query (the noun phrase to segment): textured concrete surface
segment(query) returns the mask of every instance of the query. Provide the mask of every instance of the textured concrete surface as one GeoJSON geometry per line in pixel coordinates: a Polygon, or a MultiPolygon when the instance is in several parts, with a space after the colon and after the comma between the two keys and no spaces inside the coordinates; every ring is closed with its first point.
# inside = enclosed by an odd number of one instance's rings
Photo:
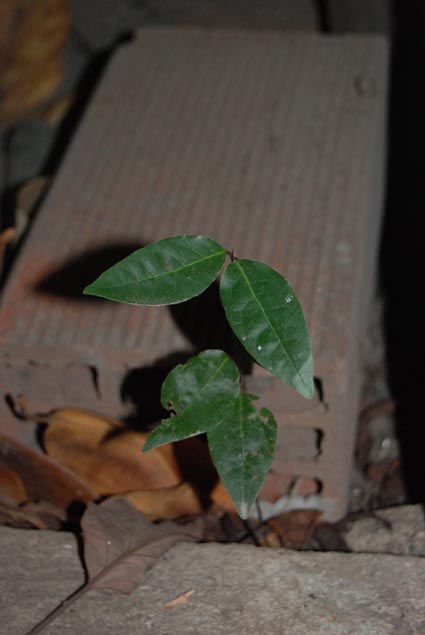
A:
{"type": "Polygon", "coordinates": [[[23,635],[84,583],[85,577],[78,554],[77,544],[74,535],[67,533],[43,532],[28,530],[20,530],[0,527],[0,633],[6,635],[23,635]]]}
{"type": "Polygon", "coordinates": [[[373,517],[359,519],[354,522],[344,536],[347,545],[352,551],[359,552],[389,553],[399,555],[425,556],[425,524],[424,511],[421,505],[406,505],[383,510],[377,510],[373,517]]]}
{"type": "MultiPolygon", "coordinates": [[[[198,545],[180,544],[168,552],[146,575],[142,583],[130,597],[106,591],[92,591],[73,605],[44,631],[46,635],[107,633],[111,635],[150,633],[167,635],[171,633],[213,635],[263,632],[268,634],[303,635],[310,633],[317,635],[423,635],[425,631],[425,560],[418,558],[385,555],[301,553],[236,545],[198,545]],[[194,591],[186,600],[169,609],[165,605],[188,591],[194,591]]],[[[70,535],[7,529],[0,530],[1,604],[0,634],[24,635],[39,618],[80,584],[83,578],[74,538],[70,535]]]]}

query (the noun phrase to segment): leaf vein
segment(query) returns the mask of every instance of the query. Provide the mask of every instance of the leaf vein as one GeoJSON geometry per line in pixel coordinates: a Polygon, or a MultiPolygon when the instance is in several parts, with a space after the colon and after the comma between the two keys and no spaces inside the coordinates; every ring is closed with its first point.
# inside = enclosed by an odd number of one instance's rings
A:
{"type": "Polygon", "coordinates": [[[136,279],[135,277],[131,282],[127,282],[116,284],[110,284],[103,286],[99,286],[99,290],[103,288],[112,289],[121,287],[130,286],[142,282],[154,280],[164,277],[173,275],[191,267],[198,265],[206,261],[219,256],[223,256],[223,252],[217,252],[215,253],[193,262],[185,264],[183,266],[176,268],[172,270],[149,276],[136,279]]]}
{"type": "Polygon", "coordinates": [[[273,324],[270,321],[267,314],[264,309],[255,292],[250,282],[239,262],[235,261],[243,277],[244,278],[253,297],[260,309],[263,314],[266,321],[275,335],[277,340],[280,344],[283,351],[290,363],[297,376],[299,377],[304,385],[307,389],[309,388],[304,379],[301,375],[292,358],[289,354],[273,324]]]}

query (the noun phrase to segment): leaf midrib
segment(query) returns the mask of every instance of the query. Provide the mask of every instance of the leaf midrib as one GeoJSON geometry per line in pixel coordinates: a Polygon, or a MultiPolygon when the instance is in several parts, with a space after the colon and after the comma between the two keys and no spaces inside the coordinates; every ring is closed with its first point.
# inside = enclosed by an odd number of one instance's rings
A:
{"type": "Polygon", "coordinates": [[[182,411],[180,415],[177,415],[177,419],[182,416],[185,415],[192,410],[192,409],[199,401],[206,388],[211,382],[223,367],[231,360],[227,355],[220,364],[216,368],[214,372],[209,377],[205,384],[202,387],[197,394],[196,398],[182,411]]]}
{"type": "Polygon", "coordinates": [[[238,261],[235,261],[235,263],[238,267],[248,286],[251,293],[258,305],[265,318],[266,321],[275,335],[280,344],[283,351],[290,363],[297,376],[300,378],[305,388],[309,391],[309,386],[308,386],[296,367],[294,362],[292,358],[289,354],[273,324],[270,321],[251,284],[243,269],[238,261]]]}
{"type": "Polygon", "coordinates": [[[105,289],[112,289],[139,284],[140,282],[144,282],[158,279],[162,277],[173,275],[182,271],[185,269],[192,267],[206,261],[219,256],[223,256],[226,252],[224,250],[221,252],[217,252],[198,260],[194,261],[189,264],[186,264],[181,267],[172,270],[149,276],[132,280],[134,281],[117,284],[114,284],[98,286],[98,290],[105,289]]]}

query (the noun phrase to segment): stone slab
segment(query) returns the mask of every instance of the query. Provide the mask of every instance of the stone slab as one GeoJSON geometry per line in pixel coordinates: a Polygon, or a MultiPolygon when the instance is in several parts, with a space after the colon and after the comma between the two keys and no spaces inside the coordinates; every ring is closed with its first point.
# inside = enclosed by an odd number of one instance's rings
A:
{"type": "Polygon", "coordinates": [[[354,520],[344,534],[344,539],[349,549],[356,552],[363,552],[384,553],[400,555],[425,556],[425,519],[423,505],[406,505],[382,510],[376,510],[372,516],[354,520]]]}
{"type": "MultiPolygon", "coordinates": [[[[44,631],[46,635],[94,635],[100,633],[111,635],[150,633],[157,635],[176,633],[180,635],[255,634],[262,632],[272,635],[304,635],[309,632],[318,635],[424,635],[425,628],[425,559],[380,555],[293,552],[281,549],[261,549],[249,546],[208,544],[203,545],[179,544],[166,553],[149,573],[131,596],[105,591],[92,591],[65,612],[44,631]],[[194,591],[186,601],[170,609],[164,606],[188,591],[194,591]]],[[[24,635],[43,613],[51,609],[55,601],[61,601],[68,590],[77,588],[83,578],[73,535],[0,528],[0,548],[2,618],[0,632],[5,635],[24,635]]]]}
{"type": "Polygon", "coordinates": [[[75,537],[69,533],[22,530],[0,527],[0,634],[5,635],[24,635],[84,583],[85,577],[78,554],[78,549],[75,537]]]}

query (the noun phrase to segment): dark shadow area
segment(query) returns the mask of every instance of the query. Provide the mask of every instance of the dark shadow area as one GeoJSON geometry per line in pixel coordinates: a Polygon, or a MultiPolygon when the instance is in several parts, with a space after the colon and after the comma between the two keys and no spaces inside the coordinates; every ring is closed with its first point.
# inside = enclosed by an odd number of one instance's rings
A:
{"type": "Polygon", "coordinates": [[[75,93],[75,101],[60,126],[54,143],[45,162],[42,172],[44,174],[53,174],[57,171],[59,167],[65,152],[80,121],[100,81],[110,59],[118,46],[131,40],[133,36],[129,33],[122,33],[117,39],[112,47],[92,55],[86,69],[78,83],[75,93]]]}
{"type": "Polygon", "coordinates": [[[83,289],[107,269],[144,245],[140,243],[120,243],[107,245],[83,252],[74,256],[61,265],[39,283],[35,290],[36,292],[59,296],[76,300],[87,301],[102,301],[94,296],[83,295],[83,289]]]}
{"type": "MultiPolygon", "coordinates": [[[[18,199],[19,187],[8,188],[0,194],[0,208],[1,212],[0,219],[0,231],[10,227],[15,227],[15,216],[18,204],[17,199],[18,199]]],[[[28,227],[23,236],[17,242],[12,245],[6,245],[4,253],[3,262],[1,262],[0,275],[0,292],[2,291],[12,264],[24,241],[27,233],[28,227]]],[[[45,198],[48,191],[48,186],[31,209],[31,218],[35,217],[45,198]]]]}
{"type": "Polygon", "coordinates": [[[221,349],[228,353],[236,362],[242,374],[250,374],[252,367],[252,360],[233,333],[227,321],[219,296],[219,287],[216,281],[202,294],[188,301],[168,307],[172,317],[178,328],[190,344],[190,349],[183,352],[173,352],[148,366],[131,369],[124,378],[121,387],[121,398],[123,402],[132,405],[132,411],[126,419],[127,425],[144,429],[149,429],[162,418],[168,416],[168,412],[161,406],[160,398],[161,394],[161,386],[167,375],[177,364],[184,363],[192,356],[206,349],[221,349]]]}
{"type": "Polygon", "coordinates": [[[331,29],[330,26],[330,22],[329,9],[327,0],[314,0],[314,5],[317,17],[318,25],[320,31],[324,33],[330,33],[331,29]]]}
{"type": "Polygon", "coordinates": [[[218,474],[212,462],[206,440],[206,435],[202,435],[201,437],[189,438],[173,444],[174,453],[182,475],[182,480],[191,483],[197,489],[201,504],[205,509],[210,501],[208,497],[218,480],[218,474]]]}
{"type": "Polygon", "coordinates": [[[242,374],[250,374],[252,367],[252,359],[242,346],[234,334],[227,321],[219,294],[219,282],[214,282],[207,290],[200,295],[190,300],[180,304],[172,305],[170,311],[174,321],[180,330],[191,343],[197,352],[210,348],[223,350],[235,360],[242,374]]]}
{"type": "Polygon", "coordinates": [[[422,68],[425,58],[425,4],[420,0],[396,0],[394,4],[395,26],[392,70],[387,213],[382,241],[381,262],[381,281],[386,303],[385,328],[390,385],[397,404],[398,434],[401,446],[402,467],[410,502],[425,502],[424,462],[425,458],[425,403],[423,398],[425,386],[425,304],[423,300],[423,284],[425,269],[425,188],[424,165],[425,129],[425,75],[422,68]]]}
{"type": "Polygon", "coordinates": [[[161,387],[167,375],[177,364],[186,362],[194,352],[180,353],[171,354],[158,360],[154,364],[143,367],[131,369],[124,378],[120,391],[122,401],[126,404],[131,404],[132,410],[131,414],[125,418],[126,424],[130,427],[141,430],[150,430],[163,418],[168,416],[169,412],[161,406],[161,387]]]}
{"type": "MultiPolygon", "coordinates": [[[[119,45],[131,40],[132,35],[124,32],[117,40],[111,48],[92,55],[88,64],[80,79],[73,93],[75,97],[73,104],[61,123],[55,135],[54,142],[38,175],[53,177],[60,167],[61,162],[77,127],[83,115],[111,57],[119,45]]],[[[17,186],[4,189],[0,195],[1,223],[0,230],[9,227],[15,226],[15,217],[17,206],[17,197],[21,184],[17,186]]],[[[31,211],[30,222],[19,242],[6,249],[0,280],[0,291],[4,284],[11,267],[23,244],[34,219],[48,191],[48,186],[46,190],[31,211]]],[[[3,146],[2,150],[5,168],[4,181],[8,181],[8,171],[9,141],[15,130],[14,126],[9,128],[3,139],[3,146]]],[[[20,126],[20,120],[15,126],[20,126]]]]}

